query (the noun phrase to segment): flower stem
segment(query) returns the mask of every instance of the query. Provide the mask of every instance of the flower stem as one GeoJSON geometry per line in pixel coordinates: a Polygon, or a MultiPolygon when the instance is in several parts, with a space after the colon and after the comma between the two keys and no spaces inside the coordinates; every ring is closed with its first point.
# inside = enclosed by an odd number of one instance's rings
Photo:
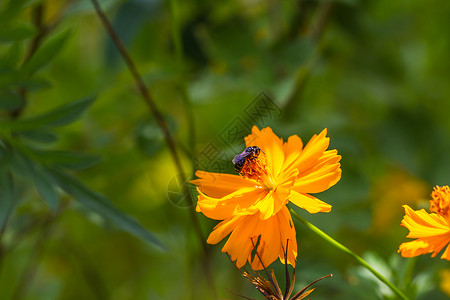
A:
{"type": "Polygon", "coordinates": [[[373,268],[362,258],[343,245],[338,242],[318,228],[302,217],[298,214],[292,209],[290,209],[291,215],[325,240],[337,248],[346,253],[355,259],[359,263],[368,270],[381,281],[387,285],[398,297],[405,300],[410,300],[407,296],[394,285],[378,272],[373,268]]]}

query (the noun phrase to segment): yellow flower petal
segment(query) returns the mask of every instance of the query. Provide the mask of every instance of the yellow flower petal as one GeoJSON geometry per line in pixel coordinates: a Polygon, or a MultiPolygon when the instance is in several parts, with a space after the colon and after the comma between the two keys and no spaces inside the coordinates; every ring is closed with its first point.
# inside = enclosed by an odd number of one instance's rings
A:
{"type": "Polygon", "coordinates": [[[222,250],[230,255],[232,260],[236,260],[237,267],[240,268],[247,262],[252,250],[254,246],[252,243],[252,238],[255,238],[255,245],[256,243],[259,229],[261,225],[261,223],[257,213],[253,215],[240,217],[240,222],[232,232],[228,240],[224,246],[222,250]]]}
{"type": "Polygon", "coordinates": [[[341,177],[341,173],[340,164],[335,164],[326,166],[319,170],[315,172],[300,178],[296,180],[296,182],[293,189],[300,193],[318,193],[326,190],[335,184],[341,177]]]}
{"type": "Polygon", "coordinates": [[[269,168],[269,174],[274,177],[278,176],[278,175],[282,168],[284,161],[284,154],[283,141],[277,136],[273,133],[272,129],[268,127],[264,128],[260,131],[255,125],[252,129],[252,134],[251,134],[245,138],[246,146],[257,146],[264,151],[268,162],[269,168]]]}
{"type": "Polygon", "coordinates": [[[260,258],[266,267],[279,257],[282,262],[284,262],[284,256],[287,240],[289,240],[287,252],[288,263],[295,267],[295,261],[297,254],[297,246],[295,228],[293,225],[291,216],[286,206],[284,206],[277,214],[263,223],[260,229],[261,237],[256,251],[259,253],[259,258],[255,255],[251,262],[252,270],[259,270],[263,268],[260,258]]]}
{"type": "Polygon", "coordinates": [[[241,188],[241,189],[221,198],[214,198],[206,195],[197,187],[198,194],[199,193],[197,205],[197,211],[201,212],[209,218],[220,220],[229,218],[235,215],[239,215],[252,214],[257,212],[259,208],[254,203],[261,203],[261,199],[265,199],[267,192],[258,187],[241,188]]]}
{"type": "Polygon", "coordinates": [[[290,197],[290,202],[291,202],[299,207],[304,209],[308,211],[309,213],[328,212],[330,211],[332,206],[312,196],[307,194],[303,194],[299,193],[294,190],[292,190],[290,197]]]}
{"type": "Polygon", "coordinates": [[[297,246],[294,227],[289,213],[286,206],[278,213],[266,220],[261,220],[257,214],[244,216],[238,216],[223,221],[216,226],[208,239],[208,243],[215,244],[225,237],[230,233],[232,233],[221,251],[228,253],[233,261],[235,260],[238,268],[242,267],[247,261],[251,262],[253,270],[259,270],[263,268],[258,256],[252,254],[253,247],[258,245],[257,250],[259,256],[266,267],[278,258],[284,259],[285,247],[289,238],[287,255],[289,263],[295,267],[295,261],[297,254],[297,246]]]}
{"type": "Polygon", "coordinates": [[[401,226],[408,228],[411,232],[406,236],[409,238],[419,238],[440,235],[447,233],[450,229],[448,224],[446,223],[445,219],[433,213],[431,214],[428,213],[423,209],[416,211],[412,210],[408,205],[402,205],[405,210],[405,216],[401,222],[401,226]]]}
{"type": "Polygon", "coordinates": [[[255,181],[247,179],[237,175],[218,173],[207,172],[198,170],[195,175],[201,179],[192,180],[191,182],[199,187],[201,191],[211,197],[220,198],[232,193],[241,188],[253,187],[257,185],[255,181]]]}
{"type": "Polygon", "coordinates": [[[230,218],[223,221],[216,225],[213,230],[210,234],[207,240],[207,243],[211,244],[215,244],[219,242],[234,230],[241,220],[241,216],[237,216],[230,218]]]}
{"type": "Polygon", "coordinates": [[[257,204],[257,207],[260,212],[260,217],[263,221],[271,217],[274,213],[275,200],[273,192],[269,192],[264,198],[264,199],[257,204]]]}
{"type": "MultiPolygon", "coordinates": [[[[412,210],[408,205],[404,205],[405,215],[401,223],[401,225],[408,228],[411,232],[406,236],[409,238],[417,238],[416,240],[409,242],[402,243],[399,247],[398,252],[400,252],[403,257],[411,257],[428,253],[432,253],[432,257],[436,256],[444,247],[450,243],[450,229],[449,225],[442,216],[437,215],[433,213],[431,215],[422,209],[418,211],[412,210]]],[[[450,260],[449,249],[449,245],[441,257],[444,259],[450,260]]]]}
{"type": "MultiPolygon", "coordinates": [[[[287,253],[287,259],[290,264],[295,267],[295,262],[297,255],[297,244],[295,228],[289,211],[285,205],[280,211],[278,215],[280,229],[279,229],[281,236],[281,241],[285,241],[289,240],[289,244],[283,244],[279,245],[280,247],[279,253],[286,253],[286,246],[288,246],[287,253]]],[[[284,264],[285,263],[284,259],[284,255],[279,257],[284,264]]]]}
{"type": "Polygon", "coordinates": [[[309,169],[315,165],[321,156],[322,156],[329,145],[329,138],[325,136],[327,133],[327,129],[325,129],[318,135],[314,135],[302,151],[300,156],[290,165],[286,168],[293,168],[298,169],[300,175],[305,171],[309,169]]]}
{"type": "Polygon", "coordinates": [[[439,272],[440,274],[441,281],[439,286],[441,290],[450,297],[450,269],[443,269],[439,272]]]}
{"type": "Polygon", "coordinates": [[[196,175],[200,178],[192,181],[198,188],[197,211],[201,211],[207,217],[223,221],[216,226],[208,238],[208,243],[216,243],[230,235],[222,251],[227,252],[240,268],[248,261],[255,270],[262,269],[261,260],[256,256],[252,255],[252,251],[257,251],[265,267],[278,258],[284,263],[285,246],[288,240],[287,263],[294,265],[297,254],[297,244],[294,225],[286,205],[289,201],[311,213],[331,211],[330,205],[308,194],[322,192],[336,183],[341,178],[340,158],[336,150],[327,150],[330,141],[326,136],[326,128],[318,135],[314,135],[304,148],[301,138],[296,135],[289,137],[286,143],[269,128],[260,129],[253,127],[250,135],[245,138],[246,146],[258,146],[263,152],[245,160],[240,176],[197,171],[196,175]]]}
{"type": "Polygon", "coordinates": [[[293,135],[288,138],[287,142],[283,144],[284,152],[285,156],[285,160],[283,165],[283,169],[287,169],[287,167],[293,163],[301,154],[303,149],[303,143],[301,139],[301,138],[296,135],[293,135]]]}

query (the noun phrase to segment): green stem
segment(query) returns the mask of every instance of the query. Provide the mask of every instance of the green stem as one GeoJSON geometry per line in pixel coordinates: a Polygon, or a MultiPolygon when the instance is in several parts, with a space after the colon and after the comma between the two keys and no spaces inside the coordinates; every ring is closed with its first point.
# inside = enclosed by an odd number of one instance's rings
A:
{"type": "Polygon", "coordinates": [[[417,257],[412,257],[407,260],[407,263],[405,272],[403,276],[402,289],[405,290],[409,288],[411,284],[413,279],[414,269],[417,262],[417,257]]]}
{"type": "Polygon", "coordinates": [[[383,276],[373,268],[362,258],[353,252],[349,249],[338,242],[318,228],[302,217],[298,214],[292,209],[290,209],[291,215],[295,217],[299,221],[332,245],[351,256],[359,263],[368,270],[381,281],[387,285],[398,297],[405,300],[409,300],[409,298],[395,286],[383,276]]]}

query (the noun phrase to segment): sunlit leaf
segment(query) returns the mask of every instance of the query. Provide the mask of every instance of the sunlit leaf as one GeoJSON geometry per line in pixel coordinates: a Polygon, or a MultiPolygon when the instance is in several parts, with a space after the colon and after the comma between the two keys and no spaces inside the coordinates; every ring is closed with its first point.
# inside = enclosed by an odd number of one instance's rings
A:
{"type": "Polygon", "coordinates": [[[94,212],[109,220],[121,229],[132,234],[141,239],[162,249],[167,250],[167,246],[162,242],[152,233],[146,229],[136,220],[118,209],[104,196],[91,190],[79,180],[63,171],[53,168],[49,170],[54,177],[58,185],[67,193],[71,195],[82,204],[94,212]]]}

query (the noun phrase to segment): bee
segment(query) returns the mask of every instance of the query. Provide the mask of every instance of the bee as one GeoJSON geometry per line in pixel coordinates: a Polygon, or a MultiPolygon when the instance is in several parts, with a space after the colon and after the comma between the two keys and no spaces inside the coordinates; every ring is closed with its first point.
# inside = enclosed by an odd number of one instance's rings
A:
{"type": "Polygon", "coordinates": [[[248,147],[240,154],[236,155],[232,161],[235,167],[235,169],[239,174],[242,169],[245,163],[250,160],[256,159],[259,155],[261,151],[264,153],[259,147],[255,146],[250,146],[252,147],[248,147]]]}

